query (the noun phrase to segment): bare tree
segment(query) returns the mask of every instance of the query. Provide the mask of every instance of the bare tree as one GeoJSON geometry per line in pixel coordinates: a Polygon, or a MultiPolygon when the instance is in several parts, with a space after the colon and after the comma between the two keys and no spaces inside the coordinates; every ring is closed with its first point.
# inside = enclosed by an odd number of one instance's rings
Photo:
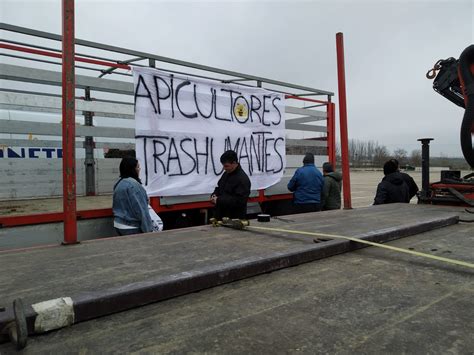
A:
{"type": "Polygon", "coordinates": [[[377,145],[374,149],[374,155],[373,162],[374,166],[379,166],[377,167],[383,166],[383,165],[390,157],[390,155],[388,150],[385,146],[381,146],[377,145]]]}
{"type": "Polygon", "coordinates": [[[422,158],[421,150],[420,149],[416,149],[412,151],[410,155],[410,161],[411,165],[416,166],[421,166],[422,158]]]}
{"type": "Polygon", "coordinates": [[[378,143],[374,141],[368,141],[366,145],[366,157],[367,161],[373,164],[375,149],[378,145],[378,143]]]}
{"type": "Polygon", "coordinates": [[[335,146],[335,150],[336,158],[337,161],[341,161],[341,151],[340,142],[337,142],[335,146]]]}
{"type": "Polygon", "coordinates": [[[352,139],[350,140],[349,141],[349,156],[351,164],[355,167],[359,167],[365,164],[367,160],[367,142],[362,141],[360,140],[352,139]]]}
{"type": "Polygon", "coordinates": [[[388,149],[384,146],[379,145],[379,143],[375,141],[364,141],[352,139],[349,142],[349,158],[350,162],[353,167],[370,167],[383,165],[384,162],[390,158],[388,149]]]}
{"type": "Polygon", "coordinates": [[[401,165],[405,165],[407,162],[408,153],[405,149],[399,148],[397,148],[393,153],[393,157],[398,160],[399,164],[401,165]]]}

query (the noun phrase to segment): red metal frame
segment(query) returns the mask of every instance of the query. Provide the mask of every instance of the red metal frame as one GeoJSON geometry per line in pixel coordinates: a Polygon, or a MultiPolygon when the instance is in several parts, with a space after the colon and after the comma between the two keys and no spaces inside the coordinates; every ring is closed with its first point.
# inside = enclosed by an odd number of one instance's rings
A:
{"type": "Polygon", "coordinates": [[[434,193],[442,191],[448,191],[448,188],[452,188],[458,191],[463,194],[466,198],[470,199],[474,199],[474,186],[469,184],[450,184],[438,183],[434,183],[429,186],[434,193]]]}
{"type": "Polygon", "coordinates": [[[298,100],[311,102],[324,104],[327,105],[328,105],[328,103],[327,101],[323,101],[314,99],[297,96],[291,95],[285,95],[285,98],[288,99],[294,99],[298,100]]]}
{"type": "Polygon", "coordinates": [[[338,76],[339,112],[340,122],[341,154],[343,182],[343,189],[344,209],[352,209],[351,197],[350,176],[348,141],[347,117],[346,100],[345,70],[344,61],[344,54],[343,33],[339,32],[336,36],[337,64],[338,76]]]}
{"type": "MultiPolygon", "coordinates": [[[[0,48],[17,51],[33,54],[51,57],[58,58],[62,58],[62,52],[54,52],[36,49],[4,43],[0,43],[0,48]]],[[[117,63],[94,59],[75,56],[75,61],[104,66],[112,67],[129,70],[132,68],[129,65],[117,63]]]]}
{"type": "Polygon", "coordinates": [[[335,169],[336,165],[336,137],[335,114],[335,104],[331,102],[318,100],[314,99],[301,97],[292,95],[285,95],[285,99],[294,99],[298,100],[305,101],[322,104],[326,106],[327,114],[327,142],[328,146],[327,149],[328,159],[335,169]]]}
{"type": "Polygon", "coordinates": [[[474,186],[470,184],[458,184],[452,183],[454,184],[436,183],[429,185],[437,189],[442,189],[453,188],[459,190],[472,190],[474,193],[474,186]]]}
{"type": "MultiPolygon", "coordinates": [[[[4,217],[0,217],[0,227],[9,227],[48,223],[52,223],[66,221],[64,212],[60,212],[4,217]]],[[[335,107],[334,103],[289,95],[285,98],[325,104],[328,112],[328,150],[329,160],[334,166],[336,162],[335,151],[335,107]]],[[[169,205],[161,205],[158,197],[150,197],[150,204],[157,213],[166,212],[179,211],[191,209],[211,208],[214,206],[208,201],[194,202],[169,205]]],[[[75,211],[75,193],[74,195],[74,210],[75,214],[69,216],[75,224],[77,220],[110,217],[113,215],[111,208],[90,210],[75,211]]],[[[264,190],[259,190],[257,197],[249,198],[248,202],[258,202],[258,203],[270,201],[287,200],[292,199],[292,193],[266,196],[264,190]]],[[[67,244],[76,242],[77,238],[77,233],[74,241],[64,238],[67,244]]],[[[66,225],[65,226],[65,234],[66,232],[66,225]]],[[[70,202],[73,200],[66,200],[70,202]]]]}
{"type": "MultiPolygon", "coordinates": [[[[76,211],[75,141],[75,86],[74,65],[75,61],[124,69],[132,69],[128,65],[74,56],[74,0],[63,0],[63,32],[62,53],[58,53],[3,43],[0,43],[0,48],[59,58],[63,58],[63,171],[63,212],[58,212],[4,217],[0,217],[0,227],[8,227],[47,223],[51,223],[64,221],[64,244],[72,244],[77,243],[77,219],[89,219],[113,216],[112,208],[76,211]]],[[[285,94],[285,98],[322,104],[326,106],[328,116],[327,121],[327,150],[330,161],[335,167],[336,163],[335,112],[335,105],[331,102],[285,94]]],[[[167,212],[191,209],[210,208],[214,206],[207,201],[166,205],[161,205],[158,197],[151,197],[150,202],[151,206],[158,212],[167,212]]],[[[249,202],[260,202],[292,199],[292,193],[266,196],[264,190],[259,190],[257,197],[249,198],[249,202]]]]}
{"type": "Polygon", "coordinates": [[[74,14],[74,0],[63,0],[62,5],[63,19],[62,40],[62,142],[63,156],[62,160],[63,166],[63,207],[64,229],[64,239],[63,244],[72,244],[77,243],[76,199],[75,145],[75,68],[74,55],[75,51],[74,14]]]}
{"type": "MultiPolygon", "coordinates": [[[[46,213],[14,216],[0,217],[0,227],[11,227],[50,223],[55,223],[63,221],[64,216],[64,212],[52,212],[50,213],[46,213]]],[[[158,197],[150,197],[150,204],[156,212],[169,212],[187,210],[192,209],[209,208],[214,207],[210,202],[206,201],[168,205],[161,205],[158,197]]],[[[112,217],[113,213],[111,208],[104,208],[106,209],[84,210],[75,212],[77,220],[82,220],[100,218],[112,217]]],[[[261,202],[283,200],[291,199],[293,195],[290,193],[277,195],[265,196],[263,190],[259,190],[259,196],[255,197],[249,198],[249,202],[261,202]]]]}
{"type": "Polygon", "coordinates": [[[336,169],[336,138],[335,115],[335,103],[328,103],[327,109],[328,113],[327,126],[328,151],[329,162],[333,165],[334,169],[336,169]]]}
{"type": "MultiPolygon", "coordinates": [[[[466,199],[470,200],[474,200],[474,186],[469,184],[452,184],[438,183],[434,183],[430,185],[431,193],[432,198],[438,197],[442,197],[450,194],[448,188],[453,188],[463,195],[466,199]]],[[[470,206],[461,202],[463,201],[459,201],[459,204],[453,202],[453,205],[457,205],[461,204],[461,205],[469,207],[470,206]]]]}
{"type": "MultiPolygon", "coordinates": [[[[150,197],[150,203],[151,207],[157,212],[166,212],[186,210],[192,209],[211,208],[215,206],[212,203],[208,201],[193,202],[189,203],[184,203],[168,205],[161,205],[159,197],[150,197]]],[[[256,202],[260,203],[270,201],[284,200],[288,199],[292,199],[293,195],[292,193],[283,194],[266,196],[265,197],[264,190],[258,190],[259,194],[257,197],[250,197],[247,202],[256,202]]],[[[0,223],[2,220],[0,217],[0,223]]]]}
{"type": "MultiPolygon", "coordinates": [[[[0,227],[11,227],[38,224],[61,222],[64,218],[64,212],[53,212],[49,213],[46,213],[14,216],[0,217],[0,227]]],[[[111,217],[112,215],[112,208],[107,208],[105,209],[88,210],[80,211],[76,211],[76,219],[79,220],[92,219],[96,218],[111,217]]]]}

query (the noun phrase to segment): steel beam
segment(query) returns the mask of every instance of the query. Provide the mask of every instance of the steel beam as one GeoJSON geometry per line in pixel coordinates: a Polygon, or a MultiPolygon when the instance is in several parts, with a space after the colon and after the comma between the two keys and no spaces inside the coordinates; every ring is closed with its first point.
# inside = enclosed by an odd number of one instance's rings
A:
{"type": "Polygon", "coordinates": [[[287,113],[303,115],[314,117],[317,117],[321,118],[326,119],[327,115],[327,113],[322,111],[313,110],[296,107],[290,106],[286,106],[285,108],[285,112],[287,113]]]}
{"type": "MultiPolygon", "coordinates": [[[[115,46],[107,45],[95,42],[78,39],[74,42],[78,45],[93,48],[144,58],[153,59],[157,61],[196,69],[219,74],[251,80],[260,81],[269,84],[286,87],[299,90],[312,92],[318,95],[327,95],[331,96],[335,93],[318,89],[260,77],[217,68],[171,58],[133,50],[115,46]]],[[[0,23],[0,29],[18,33],[61,41],[61,36],[55,34],[12,25],[4,23],[0,23]]]]}
{"type": "MultiPolygon", "coordinates": [[[[86,193],[87,196],[96,196],[95,181],[95,167],[94,150],[95,144],[93,136],[86,136],[84,141],[85,157],[84,163],[85,165],[85,171],[86,193]]],[[[94,113],[90,111],[84,111],[84,125],[91,127],[93,126],[93,119],[94,113]]],[[[91,101],[90,88],[86,88],[85,92],[84,101],[91,101]]]]}
{"type": "MultiPolygon", "coordinates": [[[[27,107],[45,109],[61,109],[62,99],[59,97],[48,95],[38,95],[23,93],[0,91],[0,102],[3,106],[10,105],[14,107],[27,107]]],[[[134,119],[134,109],[133,104],[123,103],[116,103],[101,101],[88,101],[80,99],[76,99],[75,109],[78,111],[90,111],[98,114],[101,113],[118,116],[129,119],[134,119]]]]}
{"type": "Polygon", "coordinates": [[[286,139],[286,146],[289,147],[293,147],[291,146],[298,147],[302,146],[321,147],[327,147],[327,142],[324,140],[320,140],[300,139],[286,139]]]}
{"type": "Polygon", "coordinates": [[[74,0],[62,0],[62,18],[63,26],[62,30],[63,34],[62,41],[62,115],[63,119],[62,123],[63,173],[63,203],[64,225],[64,237],[63,244],[77,244],[76,198],[75,144],[75,70],[74,65],[75,49],[74,38],[75,40],[74,25],[74,0]]]}
{"type": "Polygon", "coordinates": [[[285,120],[287,122],[296,123],[300,124],[304,123],[308,123],[320,121],[324,121],[328,118],[326,117],[319,117],[309,116],[305,116],[303,117],[294,118],[286,117],[285,120]]]}
{"type": "MultiPolygon", "coordinates": [[[[0,133],[23,134],[31,134],[53,136],[61,136],[61,125],[54,123],[8,120],[0,120],[0,133]]],[[[75,136],[80,137],[92,136],[95,137],[126,138],[135,138],[135,130],[131,128],[103,127],[83,126],[77,126],[75,129],[75,136]]],[[[115,144],[112,141],[111,144],[115,144]]]]}
{"type": "Polygon", "coordinates": [[[344,52],[343,33],[339,32],[336,36],[337,64],[338,78],[339,108],[340,124],[341,154],[342,161],[343,187],[343,191],[344,209],[352,209],[351,196],[350,173],[349,159],[348,138],[347,118],[346,97],[345,70],[344,59],[344,52]]]}
{"type": "MultiPolygon", "coordinates": [[[[60,98],[52,95],[44,95],[27,93],[0,91],[0,104],[5,105],[32,107],[59,109],[61,101],[60,98]]],[[[90,111],[96,113],[101,113],[134,119],[134,109],[133,104],[122,102],[90,101],[80,100],[76,100],[76,107],[77,111],[90,111]]],[[[285,106],[285,113],[302,115],[306,116],[293,119],[288,119],[288,121],[295,122],[299,120],[307,122],[327,119],[327,114],[326,112],[307,109],[290,106],[285,106]]]]}
{"type": "MultiPolygon", "coordinates": [[[[34,147],[57,148],[62,147],[62,140],[51,140],[35,139],[31,140],[27,139],[1,139],[1,143],[0,147],[34,147]]],[[[129,142],[130,143],[106,142],[94,141],[94,147],[98,149],[106,148],[109,149],[115,148],[116,149],[127,150],[131,150],[135,149],[135,143],[129,142]]],[[[84,148],[84,141],[76,141],[75,146],[77,150],[77,148],[84,148]]]]}
{"type": "MultiPolygon", "coordinates": [[[[60,72],[52,70],[39,69],[7,64],[0,64],[0,79],[28,82],[57,86],[61,85],[62,81],[60,72]]],[[[83,75],[75,75],[76,80],[75,84],[77,88],[85,89],[87,86],[93,90],[120,94],[133,95],[133,83],[126,81],[99,78],[83,75]]]]}
{"type": "Polygon", "coordinates": [[[285,129],[290,130],[308,131],[315,132],[327,133],[327,127],[325,126],[318,126],[306,124],[294,123],[290,121],[292,120],[286,120],[285,123],[285,129]]]}
{"type": "Polygon", "coordinates": [[[328,118],[327,123],[328,153],[329,161],[336,170],[336,138],[335,115],[335,104],[331,102],[328,106],[328,118]]]}

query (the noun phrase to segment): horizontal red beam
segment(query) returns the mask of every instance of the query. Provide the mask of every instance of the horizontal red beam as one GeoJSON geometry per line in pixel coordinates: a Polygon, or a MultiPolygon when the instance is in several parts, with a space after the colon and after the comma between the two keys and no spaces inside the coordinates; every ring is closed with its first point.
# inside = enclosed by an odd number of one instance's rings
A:
{"type": "MultiPolygon", "coordinates": [[[[195,202],[189,203],[185,203],[169,205],[160,205],[158,198],[154,197],[156,198],[151,198],[151,205],[157,213],[164,212],[176,211],[193,209],[210,208],[215,207],[212,203],[208,201],[195,202]]],[[[249,198],[247,202],[262,202],[290,199],[294,198],[292,193],[276,195],[266,196],[260,193],[259,196],[249,198]]]]}
{"type": "Polygon", "coordinates": [[[298,100],[311,102],[325,104],[325,105],[330,104],[326,101],[324,101],[308,98],[291,95],[285,95],[285,98],[288,99],[294,99],[298,100]]]}
{"type": "Polygon", "coordinates": [[[113,214],[112,208],[107,208],[103,209],[86,210],[78,211],[77,214],[77,219],[91,219],[96,218],[111,217],[113,214]]]}
{"type": "MultiPolygon", "coordinates": [[[[63,221],[63,212],[54,212],[50,213],[24,215],[0,217],[0,227],[10,227],[30,225],[49,223],[57,223],[63,221]]],[[[161,205],[156,202],[158,198],[151,198],[151,206],[159,213],[162,212],[170,212],[194,209],[211,208],[215,206],[208,201],[195,202],[191,203],[185,203],[169,205],[161,205]]],[[[111,208],[104,208],[106,209],[83,210],[77,211],[76,215],[78,220],[82,220],[98,218],[112,217],[113,213],[111,208]]],[[[284,194],[267,196],[260,194],[256,197],[249,198],[248,202],[263,202],[292,199],[293,195],[290,193],[284,194]]]]}
{"type": "Polygon", "coordinates": [[[27,215],[12,216],[4,217],[0,217],[0,227],[12,227],[17,226],[38,224],[59,222],[63,220],[63,212],[56,212],[54,213],[35,214],[27,215]]]}
{"type": "Polygon", "coordinates": [[[293,194],[291,193],[289,193],[287,194],[274,195],[268,196],[264,196],[263,199],[262,199],[257,202],[262,202],[280,200],[289,200],[293,199],[293,194]]]}
{"type": "MultiPolygon", "coordinates": [[[[0,48],[28,53],[33,54],[51,57],[58,58],[62,58],[62,52],[54,52],[36,49],[8,44],[6,43],[0,43],[0,48]]],[[[129,70],[132,68],[129,65],[100,60],[75,56],[75,61],[104,66],[108,67],[112,67],[129,70]]]]}
{"type": "MultiPolygon", "coordinates": [[[[62,52],[54,52],[26,47],[9,44],[5,43],[0,43],[0,48],[28,53],[32,54],[45,56],[57,58],[62,58],[62,52]]],[[[75,56],[75,61],[98,65],[123,69],[130,70],[131,66],[124,64],[106,61],[94,59],[75,56]]],[[[285,95],[285,98],[311,102],[325,104],[326,106],[329,102],[325,101],[291,95],[285,95]]]]}
{"type": "Polygon", "coordinates": [[[433,183],[432,185],[431,183],[431,188],[442,189],[453,188],[459,190],[469,190],[474,191],[474,185],[470,184],[451,184],[437,183],[433,183]]]}
{"type": "Polygon", "coordinates": [[[192,209],[210,208],[214,206],[211,202],[207,201],[196,202],[190,203],[184,203],[169,205],[162,205],[154,203],[153,204],[153,199],[151,205],[153,208],[157,213],[164,212],[178,211],[192,209]]]}
{"type": "MultiPolygon", "coordinates": [[[[51,212],[53,213],[48,213],[25,215],[14,216],[0,217],[0,227],[9,227],[29,225],[49,223],[62,222],[63,220],[63,212],[51,212]]],[[[112,211],[111,207],[106,209],[86,210],[81,211],[77,211],[76,216],[78,220],[92,219],[95,218],[112,217],[112,211]]]]}

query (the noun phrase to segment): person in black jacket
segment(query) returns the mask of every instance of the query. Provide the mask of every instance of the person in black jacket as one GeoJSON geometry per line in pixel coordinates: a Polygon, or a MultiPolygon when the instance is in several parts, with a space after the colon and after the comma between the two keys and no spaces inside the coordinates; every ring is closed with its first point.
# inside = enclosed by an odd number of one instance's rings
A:
{"type": "Polygon", "coordinates": [[[402,202],[409,203],[410,199],[409,194],[409,188],[404,179],[401,173],[397,171],[397,165],[392,161],[390,160],[385,163],[383,168],[385,177],[382,180],[378,185],[376,195],[374,201],[374,205],[393,203],[402,202]]]}
{"type": "Polygon", "coordinates": [[[399,167],[399,163],[397,159],[391,159],[395,164],[397,168],[397,170],[402,176],[409,189],[409,198],[410,200],[415,196],[419,189],[416,183],[412,177],[406,173],[400,172],[399,167]]]}
{"type": "Polygon", "coordinates": [[[215,205],[215,218],[221,221],[223,217],[246,219],[247,205],[247,201],[250,194],[251,183],[247,175],[238,162],[237,153],[231,150],[228,150],[219,158],[223,166],[224,173],[219,180],[218,184],[210,198],[211,202],[215,205]]]}

